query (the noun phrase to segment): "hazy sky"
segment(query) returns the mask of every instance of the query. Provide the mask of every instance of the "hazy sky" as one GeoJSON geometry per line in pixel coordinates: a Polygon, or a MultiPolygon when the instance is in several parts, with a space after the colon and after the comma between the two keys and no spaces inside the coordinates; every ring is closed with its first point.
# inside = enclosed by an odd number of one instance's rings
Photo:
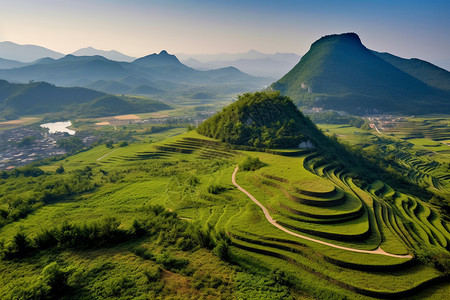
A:
{"type": "Polygon", "coordinates": [[[450,59],[450,0],[444,0],[347,0],[308,0],[274,0],[242,1],[228,0],[89,0],[0,0],[0,41],[11,41],[21,44],[37,44],[66,54],[87,46],[105,50],[114,49],[132,56],[142,56],[165,49],[172,53],[204,54],[245,52],[252,49],[267,53],[282,52],[293,52],[303,55],[309,48],[311,43],[324,35],[345,32],[356,32],[368,48],[379,51],[386,51],[404,57],[417,57],[431,61],[450,59]]]}

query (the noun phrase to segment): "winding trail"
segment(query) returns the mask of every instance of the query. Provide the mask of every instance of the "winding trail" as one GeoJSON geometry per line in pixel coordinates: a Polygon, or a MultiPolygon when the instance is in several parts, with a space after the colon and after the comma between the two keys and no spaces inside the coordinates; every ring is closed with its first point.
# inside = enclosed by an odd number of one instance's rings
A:
{"type": "Polygon", "coordinates": [[[374,250],[364,250],[346,247],[337,245],[319,240],[293,232],[278,224],[271,216],[267,209],[251,194],[243,188],[236,183],[236,174],[238,170],[238,166],[237,165],[232,175],[232,182],[239,190],[245,194],[255,203],[261,208],[266,218],[272,225],[285,232],[293,236],[303,239],[331,247],[343,250],[360,253],[375,254],[382,255],[399,258],[412,258],[411,254],[403,255],[399,255],[388,253],[379,247],[374,250]]]}

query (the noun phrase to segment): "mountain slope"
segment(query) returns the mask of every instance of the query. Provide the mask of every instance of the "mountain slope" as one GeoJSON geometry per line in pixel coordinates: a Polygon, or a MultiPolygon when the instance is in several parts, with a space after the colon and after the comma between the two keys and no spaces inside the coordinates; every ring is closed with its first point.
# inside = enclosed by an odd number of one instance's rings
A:
{"type": "Polygon", "coordinates": [[[19,62],[20,61],[6,59],[0,58],[0,69],[5,69],[16,68],[21,67],[25,65],[25,63],[19,62]]]}
{"type": "Polygon", "coordinates": [[[162,109],[170,109],[169,106],[158,101],[147,99],[137,99],[125,97],[117,97],[93,90],[77,87],[58,87],[45,82],[34,82],[27,84],[12,84],[0,79],[0,118],[10,119],[25,115],[52,113],[59,113],[91,117],[92,116],[103,116],[144,112],[151,112],[162,109]]]}
{"type": "Polygon", "coordinates": [[[33,45],[20,45],[9,41],[0,42],[0,57],[7,59],[20,61],[21,62],[32,62],[36,60],[40,59],[44,57],[49,57],[57,59],[63,57],[64,54],[39,46],[33,45]]]}
{"type": "Polygon", "coordinates": [[[276,78],[279,78],[288,72],[294,65],[298,63],[300,56],[293,53],[285,53],[265,54],[253,50],[246,53],[238,54],[197,55],[190,55],[182,54],[182,62],[190,67],[202,70],[206,70],[231,66],[235,67],[248,74],[255,76],[264,76],[276,78]]]}
{"type": "Polygon", "coordinates": [[[298,147],[302,142],[315,144],[315,140],[322,135],[309,119],[305,118],[288,97],[282,96],[276,92],[257,92],[253,94],[247,93],[239,97],[237,101],[226,107],[220,112],[203,122],[197,129],[198,133],[211,137],[233,144],[263,148],[289,148],[298,147]]]}
{"type": "Polygon", "coordinates": [[[450,72],[446,70],[425,61],[415,58],[410,59],[406,59],[393,55],[389,53],[380,53],[375,51],[371,51],[376,55],[399,69],[412,76],[420,80],[433,87],[441,89],[450,90],[450,72]]]}
{"type": "Polygon", "coordinates": [[[291,97],[301,105],[312,106],[317,106],[329,109],[343,110],[351,113],[360,114],[378,112],[398,112],[415,114],[437,112],[443,109],[450,109],[447,92],[431,87],[422,81],[401,70],[377,56],[364,46],[357,35],[353,33],[325,36],[312,44],[311,48],[294,68],[278,81],[271,85],[272,89],[277,90],[291,97]]]}
{"type": "Polygon", "coordinates": [[[173,67],[188,68],[180,62],[176,56],[169,54],[167,51],[163,50],[158,54],[154,53],[137,59],[133,61],[133,64],[146,67],[166,67],[170,66],[173,67]]]}
{"type": "Polygon", "coordinates": [[[45,82],[35,82],[27,84],[11,84],[2,80],[0,86],[0,106],[3,116],[6,111],[10,114],[19,115],[36,114],[63,111],[65,107],[74,103],[81,103],[90,101],[94,99],[106,95],[103,93],[83,88],[64,88],[55,86],[45,82]]]}

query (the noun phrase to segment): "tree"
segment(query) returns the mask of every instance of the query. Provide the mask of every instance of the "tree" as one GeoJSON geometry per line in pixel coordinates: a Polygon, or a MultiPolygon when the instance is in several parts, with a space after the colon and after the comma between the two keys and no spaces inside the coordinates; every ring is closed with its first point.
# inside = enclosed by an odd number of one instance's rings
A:
{"type": "Polygon", "coordinates": [[[65,172],[65,170],[63,166],[61,165],[56,169],[56,173],[61,174],[65,172]]]}
{"type": "Polygon", "coordinates": [[[107,148],[114,148],[113,141],[107,141],[105,145],[107,148]]]}

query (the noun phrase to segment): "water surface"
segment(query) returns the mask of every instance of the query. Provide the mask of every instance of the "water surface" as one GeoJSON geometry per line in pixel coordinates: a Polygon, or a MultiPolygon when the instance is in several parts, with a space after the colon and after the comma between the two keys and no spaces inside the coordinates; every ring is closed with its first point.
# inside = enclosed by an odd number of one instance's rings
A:
{"type": "Polygon", "coordinates": [[[64,121],[62,122],[54,122],[42,124],[40,126],[44,128],[48,128],[49,129],[49,133],[62,132],[66,132],[71,135],[74,135],[76,131],[66,128],[72,125],[71,121],[64,121]]]}

